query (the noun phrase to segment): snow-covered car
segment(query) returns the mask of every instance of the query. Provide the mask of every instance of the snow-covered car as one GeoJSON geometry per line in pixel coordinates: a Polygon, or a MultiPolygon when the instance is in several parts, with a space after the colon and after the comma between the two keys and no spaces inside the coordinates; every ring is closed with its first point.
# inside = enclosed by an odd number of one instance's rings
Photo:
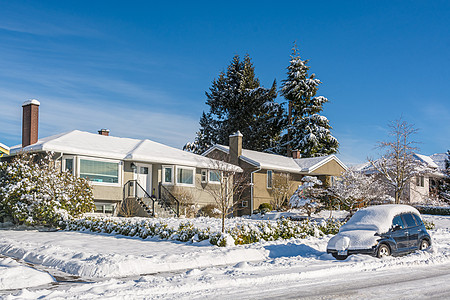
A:
{"type": "Polygon", "coordinates": [[[345,259],[352,254],[367,254],[379,257],[404,254],[418,250],[423,250],[427,248],[431,245],[431,239],[420,216],[420,214],[414,207],[406,205],[396,205],[391,204],[385,205],[373,206],[359,210],[351,217],[349,221],[340,228],[339,233],[330,239],[327,246],[327,253],[331,253],[335,258],[341,260],[345,259]]]}

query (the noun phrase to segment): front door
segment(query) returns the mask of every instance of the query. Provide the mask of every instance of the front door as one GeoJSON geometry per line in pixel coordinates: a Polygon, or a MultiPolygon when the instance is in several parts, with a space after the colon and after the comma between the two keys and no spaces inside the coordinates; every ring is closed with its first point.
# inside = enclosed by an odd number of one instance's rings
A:
{"type": "Polygon", "coordinates": [[[139,185],[138,184],[137,191],[137,196],[142,198],[143,197],[149,197],[145,194],[144,190],[149,194],[147,195],[152,195],[152,165],[150,164],[136,164],[136,180],[139,185]]]}

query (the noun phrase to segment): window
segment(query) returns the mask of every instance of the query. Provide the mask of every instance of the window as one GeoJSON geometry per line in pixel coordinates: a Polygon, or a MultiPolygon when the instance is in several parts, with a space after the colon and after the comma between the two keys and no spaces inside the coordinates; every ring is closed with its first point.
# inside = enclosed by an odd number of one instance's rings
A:
{"type": "Polygon", "coordinates": [[[110,162],[94,160],[80,159],[80,178],[86,178],[92,182],[105,183],[119,183],[119,163],[115,162],[110,162]]]}
{"type": "Polygon", "coordinates": [[[241,203],[241,207],[248,207],[248,201],[242,201],[241,203]]]}
{"type": "Polygon", "coordinates": [[[402,216],[408,228],[409,227],[413,227],[417,226],[414,218],[412,215],[413,214],[403,214],[402,216]]]}
{"type": "Polygon", "coordinates": [[[201,170],[201,182],[203,183],[207,183],[207,170],[201,170]]]}
{"type": "Polygon", "coordinates": [[[272,170],[268,170],[267,173],[267,188],[272,188],[273,175],[273,171],[272,170]]]}
{"type": "Polygon", "coordinates": [[[418,225],[422,225],[423,223],[421,219],[418,215],[414,214],[413,215],[413,216],[415,220],[418,225]]]}
{"type": "Polygon", "coordinates": [[[192,185],[194,184],[194,170],[196,169],[191,168],[181,167],[177,167],[177,184],[181,184],[192,185]]]}
{"type": "Polygon", "coordinates": [[[163,179],[162,183],[165,184],[173,184],[173,166],[163,166],[162,171],[163,169],[163,176],[162,174],[163,179]]]}
{"type": "Polygon", "coordinates": [[[96,213],[113,214],[115,208],[113,204],[95,204],[95,211],[96,213]]]}
{"type": "Polygon", "coordinates": [[[74,159],[72,158],[68,158],[64,159],[64,161],[63,170],[73,174],[74,166],[74,159]]]}
{"type": "Polygon", "coordinates": [[[422,187],[424,187],[424,176],[417,176],[416,179],[416,185],[422,187]]]}
{"type": "Polygon", "coordinates": [[[217,170],[211,171],[213,170],[209,171],[209,182],[212,183],[220,183],[221,177],[220,171],[215,171],[217,170]]]}
{"type": "Polygon", "coordinates": [[[397,226],[401,226],[399,227],[403,229],[404,227],[402,219],[400,216],[400,215],[396,216],[395,216],[393,220],[392,228],[395,228],[397,226]]]}

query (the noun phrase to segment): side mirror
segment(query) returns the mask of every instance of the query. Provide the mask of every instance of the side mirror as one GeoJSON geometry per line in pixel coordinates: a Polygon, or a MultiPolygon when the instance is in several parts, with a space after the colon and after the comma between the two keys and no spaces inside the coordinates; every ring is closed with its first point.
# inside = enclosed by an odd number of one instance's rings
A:
{"type": "Polygon", "coordinates": [[[398,225],[393,226],[392,231],[396,231],[402,229],[402,227],[401,226],[397,224],[398,225]]]}

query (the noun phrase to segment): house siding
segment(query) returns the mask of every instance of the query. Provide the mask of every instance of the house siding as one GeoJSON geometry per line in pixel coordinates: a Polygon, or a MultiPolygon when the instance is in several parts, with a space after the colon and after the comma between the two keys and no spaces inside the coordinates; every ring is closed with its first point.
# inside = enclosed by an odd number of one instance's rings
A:
{"type": "Polygon", "coordinates": [[[312,172],[309,174],[314,175],[320,175],[337,176],[341,176],[344,171],[345,173],[345,170],[340,164],[333,160],[332,160],[330,161],[329,161],[312,172]]]}

